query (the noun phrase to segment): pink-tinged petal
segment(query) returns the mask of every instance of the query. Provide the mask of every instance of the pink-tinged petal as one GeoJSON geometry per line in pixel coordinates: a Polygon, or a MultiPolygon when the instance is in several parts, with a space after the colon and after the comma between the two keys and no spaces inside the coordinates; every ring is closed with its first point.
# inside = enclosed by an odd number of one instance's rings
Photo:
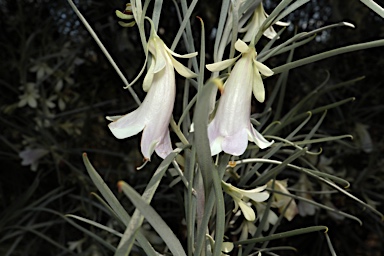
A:
{"type": "Polygon", "coordinates": [[[260,149],[264,149],[271,146],[274,142],[274,141],[269,142],[250,124],[249,132],[251,132],[247,135],[249,135],[251,139],[250,140],[254,142],[260,149]]]}
{"type": "Polygon", "coordinates": [[[140,108],[144,105],[146,106],[145,112],[143,117],[146,121],[146,125],[143,132],[141,144],[142,155],[149,160],[154,150],[161,144],[162,150],[160,150],[162,155],[159,157],[164,157],[166,153],[172,151],[170,140],[167,138],[163,139],[167,135],[169,138],[169,132],[168,128],[170,119],[172,114],[176,91],[175,88],[175,84],[174,71],[172,66],[167,64],[167,66],[161,71],[155,74],[152,86],[146,98],[140,108]],[[162,143],[166,143],[163,146],[162,143]]]}
{"type": "Polygon", "coordinates": [[[151,87],[143,102],[138,109],[128,114],[109,124],[109,128],[115,136],[120,139],[126,138],[136,134],[143,130],[141,145],[141,151],[145,158],[149,160],[156,147],[160,145],[159,151],[162,157],[165,157],[165,155],[169,150],[170,145],[168,125],[173,109],[176,91],[175,86],[174,70],[168,55],[164,56],[167,60],[165,68],[164,68],[154,75],[151,87]],[[167,133],[168,138],[164,138],[167,133]]]}
{"type": "MultiPolygon", "coordinates": [[[[216,113],[214,118],[208,126],[208,134],[212,155],[218,154],[222,151],[237,156],[244,153],[248,144],[248,139],[255,142],[259,147],[263,149],[271,145],[274,142],[269,142],[253,128],[250,122],[250,115],[252,91],[255,95],[256,99],[263,103],[265,96],[265,92],[263,82],[257,66],[256,56],[256,52],[254,48],[249,46],[239,39],[236,43],[236,49],[242,52],[241,57],[235,65],[225,84],[217,109],[216,113]]],[[[260,63],[260,67],[266,74],[270,73],[268,67],[260,63]]]]}
{"type": "Polygon", "coordinates": [[[170,138],[169,130],[167,130],[161,141],[158,144],[155,149],[156,154],[162,158],[164,159],[165,158],[173,151],[172,146],[170,138]]]}
{"type": "Polygon", "coordinates": [[[108,126],[111,131],[116,138],[121,139],[127,138],[137,134],[145,127],[145,119],[142,117],[141,113],[140,108],[139,108],[134,111],[124,116],[109,124],[108,126]]]}
{"type": "Polygon", "coordinates": [[[161,141],[162,137],[158,134],[160,130],[156,130],[156,127],[153,127],[150,125],[144,128],[141,140],[141,151],[146,160],[150,160],[151,156],[159,142],[161,141]]]}
{"type": "Polygon", "coordinates": [[[222,150],[222,142],[223,138],[220,134],[216,127],[215,120],[213,120],[208,126],[208,138],[210,143],[211,155],[213,156],[219,154],[222,150]]]}
{"type": "Polygon", "coordinates": [[[246,128],[242,129],[236,133],[225,137],[224,138],[222,142],[222,147],[223,151],[229,154],[233,155],[238,156],[244,153],[247,147],[248,143],[248,136],[246,128]]]}
{"type": "Polygon", "coordinates": [[[172,55],[179,57],[189,58],[197,55],[197,53],[193,53],[185,55],[181,55],[171,52],[164,43],[156,34],[152,29],[150,39],[148,42],[148,50],[153,56],[151,64],[143,83],[143,89],[148,92],[142,104],[134,111],[120,118],[116,117],[106,117],[113,122],[109,124],[109,128],[116,137],[120,139],[126,138],[136,134],[143,130],[141,145],[141,151],[145,158],[149,160],[154,150],[160,157],[165,158],[172,150],[172,146],[168,129],[169,123],[173,110],[176,93],[175,76],[174,69],[187,78],[196,76],[197,75],[174,59],[172,55]]]}

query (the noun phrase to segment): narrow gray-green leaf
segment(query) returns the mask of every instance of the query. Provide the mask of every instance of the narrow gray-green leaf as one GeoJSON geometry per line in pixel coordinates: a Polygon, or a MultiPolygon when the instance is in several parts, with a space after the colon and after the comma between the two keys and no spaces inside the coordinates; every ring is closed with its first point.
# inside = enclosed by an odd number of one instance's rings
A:
{"type": "Polygon", "coordinates": [[[98,228],[106,231],[119,237],[121,237],[124,235],[119,232],[111,228],[94,221],[84,218],[83,217],[71,214],[67,214],[66,217],[73,218],[83,222],[89,224],[98,228]]]}
{"type": "Polygon", "coordinates": [[[272,240],[284,238],[293,236],[300,235],[308,233],[313,232],[324,230],[326,233],[329,229],[325,226],[313,226],[311,227],[303,228],[275,234],[269,236],[256,238],[241,241],[237,241],[233,244],[239,245],[244,244],[255,243],[259,243],[272,240]]]}
{"type": "Polygon", "coordinates": [[[217,85],[222,86],[221,80],[217,79],[210,79],[207,83],[198,93],[198,95],[194,118],[194,126],[195,130],[194,137],[194,144],[196,148],[197,158],[198,163],[202,173],[205,193],[207,198],[212,182],[212,175],[213,165],[208,137],[207,127],[208,127],[209,106],[210,106],[211,95],[217,85]]]}
{"type": "Polygon", "coordinates": [[[372,0],[359,0],[362,2],[368,7],[379,15],[383,18],[384,18],[384,9],[382,7],[372,0]]]}
{"type": "Polygon", "coordinates": [[[145,202],[137,192],[129,185],[123,181],[120,181],[118,184],[119,189],[123,191],[124,193],[141,213],[151,225],[163,240],[173,255],[186,256],[186,254],[180,242],[176,236],[160,216],[149,204],[145,202]]]}
{"type": "Polygon", "coordinates": [[[134,99],[139,106],[141,102],[134,90],[130,87],[129,88],[129,83],[128,81],[115,62],[112,57],[99,38],[87,21],[81,13],[73,2],[72,0],[67,0],[70,5],[78,17],[100,48],[106,57],[121,79],[128,89],[134,99]]]}
{"type": "Polygon", "coordinates": [[[272,69],[275,75],[280,73],[286,70],[292,69],[300,66],[318,61],[324,59],[332,57],[337,55],[355,51],[372,48],[384,46],[384,39],[380,39],[382,40],[377,40],[369,42],[356,44],[339,48],[325,52],[313,55],[309,57],[305,58],[289,63],[283,65],[272,69]]]}
{"type": "MultiPolygon", "coordinates": [[[[100,192],[114,211],[116,214],[125,225],[126,226],[128,225],[131,219],[129,215],[122,206],[110,189],[105,183],[104,181],[94,168],[90,162],[88,158],[86,153],[83,153],[83,161],[89,175],[96,186],[100,192]]],[[[137,240],[145,252],[149,255],[153,256],[157,256],[157,252],[156,252],[148,241],[140,231],[138,231],[137,240]]]]}
{"type": "Polygon", "coordinates": [[[221,248],[223,243],[225,230],[225,206],[222,189],[221,184],[221,180],[219,176],[218,169],[217,171],[216,168],[212,170],[213,176],[213,189],[215,194],[216,200],[216,225],[215,240],[215,244],[213,254],[213,256],[220,256],[221,254],[221,248]]]}
{"type": "MultiPolygon", "coordinates": [[[[130,220],[129,224],[126,229],[122,238],[120,241],[116,251],[115,256],[124,256],[129,255],[133,245],[138,230],[141,226],[144,218],[140,211],[136,209],[130,220]]],[[[153,175],[146,188],[142,196],[142,200],[149,205],[159,185],[161,180],[169,166],[181,150],[176,148],[175,152],[170,153],[162,162],[157,169],[153,175]]]]}

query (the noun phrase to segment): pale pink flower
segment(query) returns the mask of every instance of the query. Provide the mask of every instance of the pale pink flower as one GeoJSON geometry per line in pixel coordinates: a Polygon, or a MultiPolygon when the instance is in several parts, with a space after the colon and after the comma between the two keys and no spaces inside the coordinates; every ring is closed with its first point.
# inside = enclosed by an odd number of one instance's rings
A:
{"type": "Polygon", "coordinates": [[[237,156],[244,153],[248,144],[248,140],[252,141],[262,149],[270,146],[274,142],[269,142],[251,125],[250,118],[252,91],[258,101],[263,102],[265,98],[265,92],[263,82],[260,73],[266,76],[270,76],[274,73],[268,67],[256,60],[257,54],[254,47],[248,46],[242,41],[238,40],[235,45],[236,49],[241,52],[241,55],[232,59],[207,65],[207,68],[211,71],[216,71],[221,70],[231,65],[237,60],[237,61],[229,77],[225,83],[215,116],[208,126],[208,134],[212,155],[216,155],[222,151],[237,156]]]}
{"type": "Polygon", "coordinates": [[[155,151],[161,158],[165,158],[172,150],[169,131],[168,127],[172,113],[174,105],[176,90],[174,68],[180,74],[189,79],[197,75],[174,59],[172,55],[179,57],[188,58],[196,56],[197,53],[183,55],[179,55],[171,51],[157,35],[153,30],[151,37],[148,42],[148,48],[153,57],[152,61],[143,83],[143,89],[148,92],[142,104],[134,111],[123,116],[106,117],[113,122],[107,125],[115,137],[119,139],[123,139],[137,134],[141,131],[143,131],[141,142],[141,151],[146,160],[150,160],[151,155],[155,151]]]}

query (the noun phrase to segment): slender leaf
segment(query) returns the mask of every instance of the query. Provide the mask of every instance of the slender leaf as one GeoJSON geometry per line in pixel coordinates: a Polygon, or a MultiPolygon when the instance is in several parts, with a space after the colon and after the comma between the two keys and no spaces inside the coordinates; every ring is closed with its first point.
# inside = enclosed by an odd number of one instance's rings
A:
{"type": "Polygon", "coordinates": [[[176,236],[156,211],[146,202],[143,199],[132,187],[123,181],[119,181],[118,186],[121,191],[127,196],[146,219],[160,236],[173,254],[174,255],[187,256],[180,242],[176,236]]]}

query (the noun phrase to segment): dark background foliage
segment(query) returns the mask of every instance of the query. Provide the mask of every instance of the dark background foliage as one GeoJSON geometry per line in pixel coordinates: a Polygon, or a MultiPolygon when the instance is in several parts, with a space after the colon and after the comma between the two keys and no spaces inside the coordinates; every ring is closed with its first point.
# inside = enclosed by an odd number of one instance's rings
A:
{"type": "MultiPolygon", "coordinates": [[[[1,163],[0,194],[0,255],[13,251],[11,255],[71,255],[59,245],[68,248],[68,242],[85,239],[82,247],[84,256],[96,251],[101,255],[109,255],[107,250],[61,218],[58,214],[75,213],[100,222],[116,226],[97,204],[90,194],[95,189],[85,171],[81,158],[81,152],[87,152],[94,165],[112,189],[116,192],[116,182],[123,178],[140,191],[159,162],[157,157],[143,170],[138,171],[134,168],[141,165],[142,157],[139,151],[140,135],[121,141],[117,140],[108,132],[105,116],[126,113],[135,109],[136,105],[119,78],[93,40],[65,1],[31,0],[0,0],[0,159],[1,163]],[[19,98],[22,93],[21,85],[36,81],[40,95],[37,108],[18,107],[19,98]],[[19,155],[27,146],[48,150],[48,154],[41,159],[37,171],[31,171],[29,166],[22,166],[19,155]],[[37,82],[36,73],[30,70],[38,63],[43,63],[54,70],[37,82]],[[56,95],[54,107],[49,107],[49,95],[56,95]],[[55,90],[55,85],[62,79],[64,83],[62,90],[55,90]],[[65,102],[65,108],[59,108],[59,97],[65,102]]],[[[383,213],[384,143],[382,134],[383,128],[383,48],[376,48],[335,57],[296,69],[290,72],[283,112],[287,112],[294,104],[324,81],[329,71],[330,79],[328,83],[333,84],[364,76],[365,79],[327,94],[321,101],[332,102],[349,97],[356,97],[355,101],[329,112],[322,128],[328,134],[356,134],[355,127],[356,123],[366,124],[373,143],[373,151],[365,153],[357,143],[352,147],[341,144],[324,145],[325,155],[333,158],[332,168],[345,172],[345,178],[353,182],[350,190],[354,195],[379,202],[378,209],[383,213]]],[[[358,1],[325,1],[315,0],[306,5],[287,18],[293,23],[281,40],[288,38],[296,26],[299,31],[309,31],[319,27],[341,21],[349,21],[356,25],[356,29],[338,28],[319,34],[314,41],[295,52],[295,59],[353,43],[366,42],[384,37],[384,21],[358,1]]],[[[338,255],[382,255],[384,251],[383,244],[383,224],[374,216],[343,196],[335,196],[332,200],[337,207],[352,213],[363,220],[363,226],[348,220],[340,221],[334,220],[321,210],[315,217],[298,217],[282,226],[281,231],[315,224],[328,225],[338,255]]],[[[145,60],[136,28],[126,29],[119,26],[113,11],[124,8],[125,2],[120,0],[106,1],[75,1],[80,10],[97,33],[128,79],[133,79],[145,60]]],[[[170,179],[163,182],[160,195],[154,198],[154,207],[160,211],[178,235],[182,238],[183,228],[181,224],[183,208],[177,202],[183,194],[178,188],[168,188],[170,179]]],[[[291,245],[300,249],[295,255],[328,255],[328,248],[319,235],[313,234],[292,239],[275,241],[274,245],[291,245]]],[[[214,38],[210,35],[217,22],[221,1],[201,1],[192,16],[201,16],[205,22],[207,34],[207,50],[212,49],[214,38]]],[[[167,44],[171,43],[178,25],[172,1],[165,1],[160,24],[160,33],[167,44]]],[[[269,66],[277,66],[285,61],[286,56],[269,60],[269,66]]],[[[134,87],[141,99],[145,96],[138,82],[134,87]]],[[[267,1],[265,5],[268,12],[276,5],[276,1],[267,1]]],[[[199,25],[196,20],[192,23],[198,43],[199,25]]],[[[267,91],[271,91],[274,77],[266,82],[267,91]]],[[[127,209],[133,209],[128,200],[120,198],[127,209]]],[[[113,239],[101,231],[100,236],[106,239],[113,239]]],[[[206,63],[213,62],[208,53],[206,63]]],[[[178,49],[185,52],[182,43],[178,49]]],[[[99,231],[83,225],[94,232],[99,231]]]]}

